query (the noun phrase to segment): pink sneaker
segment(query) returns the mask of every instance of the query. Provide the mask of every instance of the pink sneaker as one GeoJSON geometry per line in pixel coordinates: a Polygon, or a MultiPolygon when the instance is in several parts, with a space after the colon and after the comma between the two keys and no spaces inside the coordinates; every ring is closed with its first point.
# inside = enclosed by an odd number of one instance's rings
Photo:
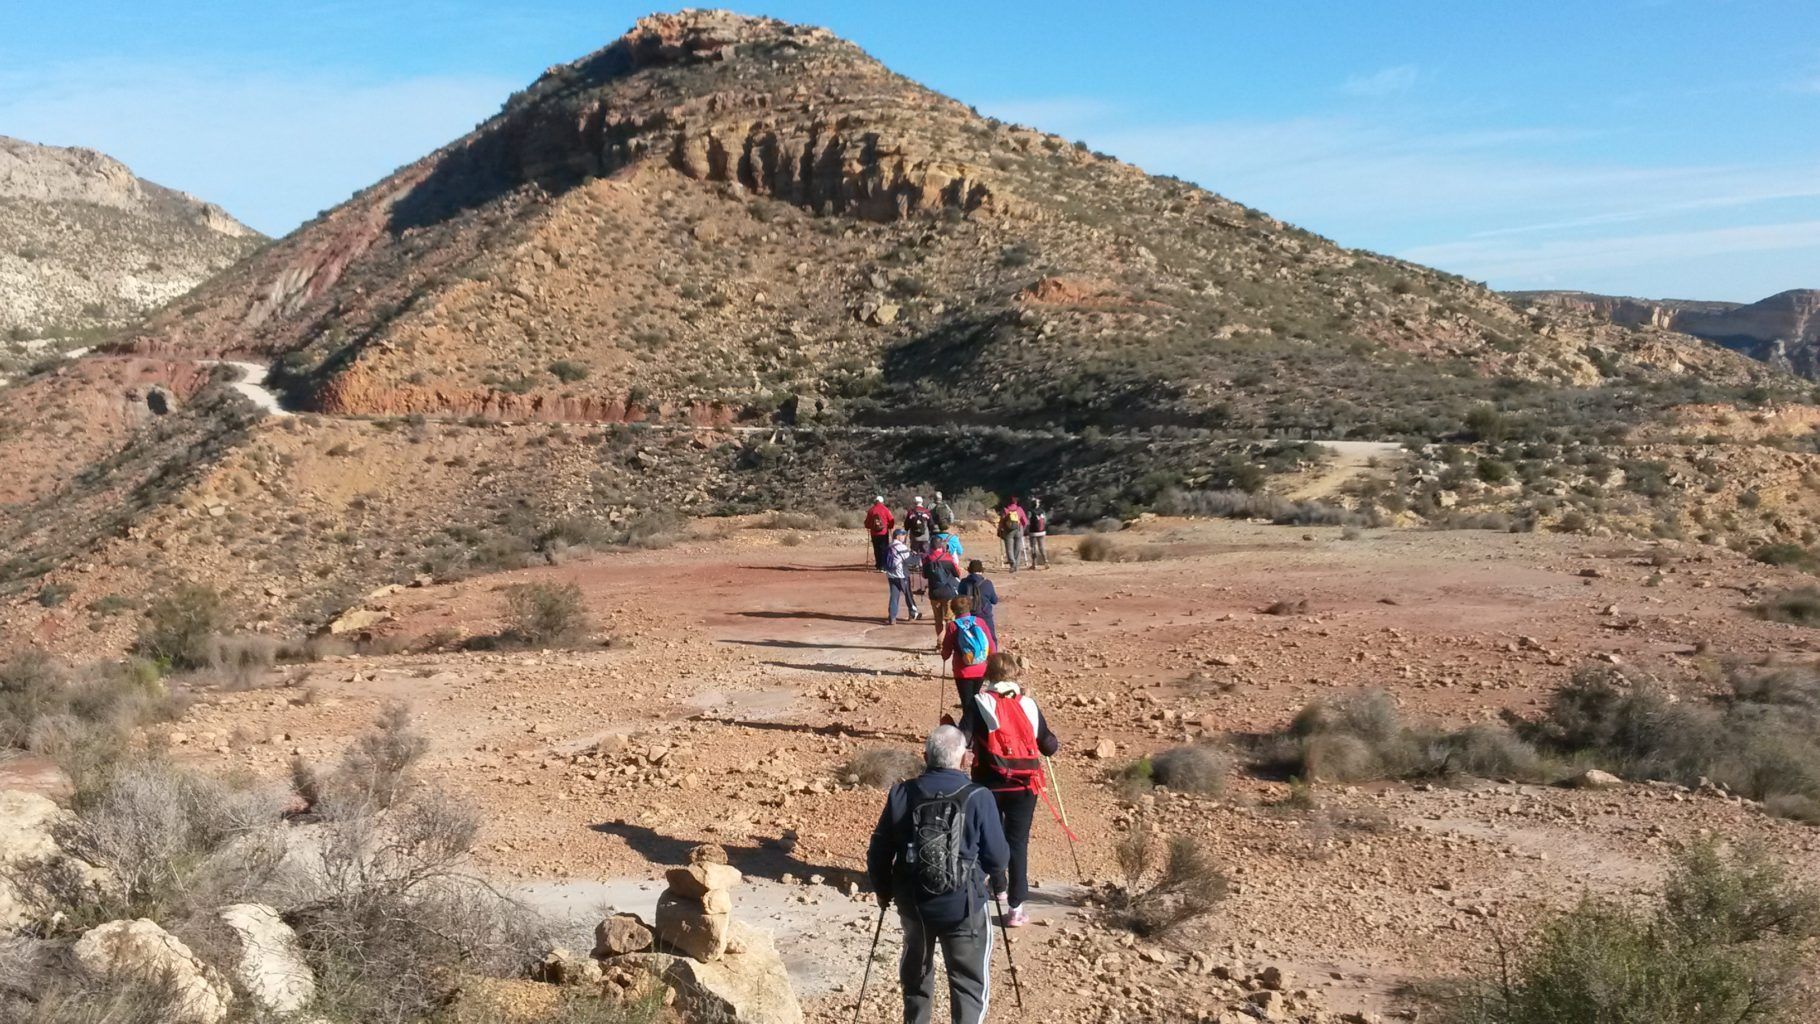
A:
{"type": "Polygon", "coordinates": [[[1020,907],[1011,907],[1006,914],[1003,924],[1005,928],[1023,927],[1030,924],[1030,919],[1026,912],[1020,907]]]}

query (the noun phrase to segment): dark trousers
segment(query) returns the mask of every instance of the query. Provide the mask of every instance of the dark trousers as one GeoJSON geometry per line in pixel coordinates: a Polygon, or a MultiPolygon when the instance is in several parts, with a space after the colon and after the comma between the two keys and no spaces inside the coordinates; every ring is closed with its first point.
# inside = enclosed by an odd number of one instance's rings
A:
{"type": "Polygon", "coordinates": [[[897,621],[900,598],[904,602],[907,617],[915,618],[917,611],[917,606],[910,586],[911,580],[907,576],[902,578],[888,577],[890,588],[888,611],[888,621],[893,622],[897,621]]]}
{"type": "Polygon", "coordinates": [[[1029,790],[994,792],[1010,854],[1008,869],[1009,876],[1008,899],[1010,907],[1021,907],[1028,897],[1028,855],[1030,835],[1038,799],[1037,794],[1029,790]]]}
{"type": "Polygon", "coordinates": [[[887,562],[886,555],[890,540],[888,535],[875,535],[871,537],[874,556],[875,568],[882,571],[886,568],[887,562]]]}
{"type": "Polygon", "coordinates": [[[900,980],[904,993],[904,1024],[930,1024],[934,994],[934,951],[939,943],[948,978],[952,1024],[981,1024],[985,1019],[990,997],[989,968],[992,944],[990,917],[984,902],[959,926],[937,930],[926,927],[913,906],[899,908],[904,939],[903,956],[900,965],[900,980]]]}
{"type": "Polygon", "coordinates": [[[985,678],[981,676],[969,679],[955,677],[955,684],[961,708],[963,714],[973,707],[974,699],[980,691],[985,678]]]}

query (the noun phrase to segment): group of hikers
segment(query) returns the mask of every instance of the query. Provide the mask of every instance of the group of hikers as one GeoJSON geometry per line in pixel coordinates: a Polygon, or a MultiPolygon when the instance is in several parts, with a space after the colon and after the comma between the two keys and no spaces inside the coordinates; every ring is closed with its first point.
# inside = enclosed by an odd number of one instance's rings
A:
{"type": "MultiPolygon", "coordinates": [[[[1028,925],[1028,844],[1038,802],[1048,803],[1070,842],[1065,817],[1049,797],[1048,758],[1059,750],[1059,740],[1020,680],[1022,659],[1001,647],[994,612],[999,597],[979,558],[970,560],[963,575],[959,560],[965,556],[952,511],[938,491],[931,507],[918,496],[899,524],[881,495],[865,515],[876,567],[891,583],[886,624],[897,623],[900,602],[911,620],[924,618],[912,581],[920,579],[935,621],[938,653],[951,668],[960,717],[944,706],[924,745],[924,773],[893,786],[871,839],[867,858],[868,874],[880,905],[880,929],[887,909],[895,905],[905,938],[900,968],[906,1024],[928,1024],[934,1006],[934,952],[939,945],[947,968],[950,1003],[954,1024],[983,1022],[989,1005],[993,915],[987,909],[1004,895],[1009,903],[997,913],[1001,930],[1028,925]]],[[[998,531],[1010,571],[1049,565],[1043,546],[1049,520],[1038,499],[1026,511],[1013,496],[997,508],[998,531]]]]}

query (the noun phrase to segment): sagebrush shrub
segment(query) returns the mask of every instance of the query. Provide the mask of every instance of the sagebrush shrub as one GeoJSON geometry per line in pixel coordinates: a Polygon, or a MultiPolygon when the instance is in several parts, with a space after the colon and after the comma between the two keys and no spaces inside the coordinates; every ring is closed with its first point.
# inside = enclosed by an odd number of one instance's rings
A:
{"type": "Polygon", "coordinates": [[[508,636],[524,644],[545,646],[577,643],[584,638],[589,628],[582,591],[577,584],[531,583],[513,586],[506,594],[506,617],[508,636]]]}

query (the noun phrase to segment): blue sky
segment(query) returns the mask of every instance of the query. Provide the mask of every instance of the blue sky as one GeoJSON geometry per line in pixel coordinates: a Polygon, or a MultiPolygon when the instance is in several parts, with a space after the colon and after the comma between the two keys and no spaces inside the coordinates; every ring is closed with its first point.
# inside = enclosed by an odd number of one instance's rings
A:
{"type": "MultiPolygon", "coordinates": [[[[899,4],[778,0],[747,11],[831,26],[900,72],[995,115],[1078,138],[1154,172],[1175,174],[1337,240],[1437,265],[1501,287],[1571,287],[1639,295],[1751,300],[1790,287],[1820,287],[1820,3],[1815,0],[1268,0],[1108,4],[1070,0],[899,4]]],[[[0,134],[107,150],[147,177],[219,202],[257,228],[276,235],[471,127],[544,69],[604,45],[650,9],[642,4],[556,0],[132,0],[8,1],[0,12],[0,134]]]]}

